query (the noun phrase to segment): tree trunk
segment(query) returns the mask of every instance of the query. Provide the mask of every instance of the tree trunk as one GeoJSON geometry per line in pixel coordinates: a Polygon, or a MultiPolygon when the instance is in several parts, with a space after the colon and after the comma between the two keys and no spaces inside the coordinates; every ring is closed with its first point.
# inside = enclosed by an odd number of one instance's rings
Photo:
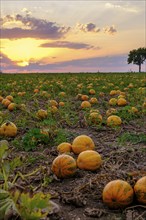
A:
{"type": "Polygon", "coordinates": [[[141,72],[141,64],[139,64],[139,72],[141,72]]]}

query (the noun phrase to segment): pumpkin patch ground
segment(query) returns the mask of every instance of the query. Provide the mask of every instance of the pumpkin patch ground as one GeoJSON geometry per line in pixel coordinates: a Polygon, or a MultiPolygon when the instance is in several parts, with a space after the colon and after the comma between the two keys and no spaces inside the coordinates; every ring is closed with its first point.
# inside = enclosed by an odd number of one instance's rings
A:
{"type": "MultiPolygon", "coordinates": [[[[128,182],[133,189],[137,181],[142,177],[146,176],[146,110],[145,106],[146,82],[146,75],[141,73],[110,74],[97,74],[34,74],[24,75],[14,74],[0,75],[0,80],[3,86],[0,89],[0,129],[0,149],[2,149],[3,141],[8,147],[10,151],[6,161],[11,164],[10,172],[8,176],[8,182],[14,184],[16,188],[26,191],[49,193],[52,201],[57,204],[57,208],[52,209],[48,216],[41,219],[76,220],[90,220],[94,219],[107,220],[125,220],[146,219],[146,204],[138,202],[136,194],[130,204],[121,208],[111,209],[103,202],[102,195],[104,187],[111,181],[116,180],[122,180],[128,182]],[[82,149],[91,150],[98,152],[102,159],[102,163],[93,171],[81,169],[75,164],[80,152],[77,145],[73,147],[76,151],[71,150],[71,145],[75,143],[75,139],[81,135],[86,144],[82,149]],[[117,99],[119,95],[123,95],[127,102],[123,105],[114,104],[114,111],[110,111],[111,107],[109,103],[111,97],[117,99]],[[53,171],[52,166],[53,161],[60,155],[66,155],[60,163],[54,165],[57,172],[61,172],[61,178],[57,177],[53,171]],[[15,104],[14,110],[8,110],[10,109],[1,103],[8,96],[12,96],[12,100],[15,104]],[[111,115],[115,115],[121,118],[121,123],[107,125],[107,118],[111,115]],[[8,135],[3,129],[4,122],[8,124],[12,123],[16,126],[17,132],[15,136],[9,127],[8,135]],[[102,116],[102,119],[97,121],[91,120],[90,113],[95,112],[102,116]],[[82,98],[88,96],[89,107],[81,107],[82,98]],[[38,112],[42,108],[45,112],[45,116],[38,118],[38,112]],[[60,152],[58,146],[63,143],[68,143],[69,149],[63,146],[60,152]],[[92,146],[84,139],[87,136],[91,138],[92,146]],[[97,102],[90,102],[91,98],[96,98],[97,102]],[[132,107],[136,107],[137,111],[131,111],[132,107]],[[61,101],[65,105],[58,105],[61,101]],[[134,87],[129,87],[131,82],[134,87]]],[[[0,190],[4,185],[4,178],[1,166],[0,167],[0,190]]],[[[126,190],[119,196],[126,197],[126,190]]],[[[90,160],[82,160],[88,164],[90,160]]],[[[12,215],[9,219],[15,219],[12,215]]],[[[97,158],[93,156],[93,161],[97,158]]]]}

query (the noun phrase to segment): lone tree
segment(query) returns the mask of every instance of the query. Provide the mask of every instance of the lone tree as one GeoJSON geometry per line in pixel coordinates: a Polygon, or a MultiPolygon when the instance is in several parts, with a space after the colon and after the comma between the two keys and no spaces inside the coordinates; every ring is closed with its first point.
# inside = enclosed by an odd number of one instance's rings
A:
{"type": "Polygon", "coordinates": [[[142,47],[144,48],[141,48],[135,49],[129,52],[127,61],[129,65],[131,63],[138,65],[139,67],[139,72],[141,72],[141,64],[143,64],[146,59],[146,48],[142,47]]]}

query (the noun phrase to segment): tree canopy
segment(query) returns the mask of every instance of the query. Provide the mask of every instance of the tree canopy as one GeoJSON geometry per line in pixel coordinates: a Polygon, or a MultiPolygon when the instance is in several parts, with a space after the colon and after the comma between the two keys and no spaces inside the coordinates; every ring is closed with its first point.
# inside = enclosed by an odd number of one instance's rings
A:
{"type": "Polygon", "coordinates": [[[139,67],[139,72],[141,72],[141,64],[143,64],[146,59],[146,48],[142,47],[144,48],[141,48],[135,49],[129,52],[127,61],[129,65],[131,63],[138,65],[139,67]]]}

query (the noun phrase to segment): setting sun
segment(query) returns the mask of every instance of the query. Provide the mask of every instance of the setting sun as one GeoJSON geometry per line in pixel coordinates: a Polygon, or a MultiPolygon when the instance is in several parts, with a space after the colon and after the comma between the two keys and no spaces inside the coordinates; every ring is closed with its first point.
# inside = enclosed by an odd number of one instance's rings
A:
{"type": "Polygon", "coordinates": [[[18,62],[17,65],[19,66],[23,66],[21,67],[25,66],[28,66],[29,64],[29,62],[25,61],[21,61],[23,62],[18,62]]]}
{"type": "Polygon", "coordinates": [[[52,48],[48,50],[47,50],[44,48],[39,47],[39,46],[42,42],[42,40],[36,40],[32,38],[28,38],[24,39],[18,39],[10,41],[11,40],[3,40],[2,43],[2,52],[6,54],[8,58],[16,62],[20,66],[24,66],[28,65],[30,60],[32,60],[36,61],[44,57],[51,56],[55,55],[54,54],[54,49],[52,48]]]}

